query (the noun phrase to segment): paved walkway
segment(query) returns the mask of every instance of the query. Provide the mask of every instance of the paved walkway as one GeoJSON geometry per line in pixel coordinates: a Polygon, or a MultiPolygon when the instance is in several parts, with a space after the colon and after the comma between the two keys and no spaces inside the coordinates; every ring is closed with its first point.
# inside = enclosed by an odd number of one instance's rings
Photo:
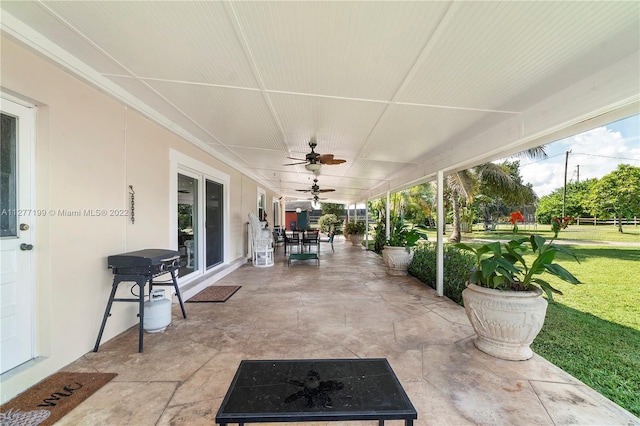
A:
{"type": "MultiPolygon", "coordinates": [[[[411,277],[391,277],[385,274],[381,258],[341,240],[335,241],[335,254],[327,244],[322,249],[319,268],[312,262],[287,263],[280,247],[274,267],[257,269],[247,264],[215,285],[242,285],[241,289],[225,303],[186,303],[188,319],[182,319],[178,308],[174,305],[172,325],[164,332],[145,335],[145,353],[137,353],[137,326],[101,345],[99,353],[89,353],[64,369],[75,371],[117,372],[118,376],[62,419],[57,425],[211,425],[240,361],[246,359],[349,358],[383,357],[388,359],[418,412],[418,425],[640,425],[640,420],[537,355],[525,362],[501,361],[478,351],[473,344],[474,334],[462,308],[411,277]]],[[[371,425],[375,422],[350,422],[354,424],[371,425]]],[[[390,425],[402,424],[391,420],[390,425]]]]}

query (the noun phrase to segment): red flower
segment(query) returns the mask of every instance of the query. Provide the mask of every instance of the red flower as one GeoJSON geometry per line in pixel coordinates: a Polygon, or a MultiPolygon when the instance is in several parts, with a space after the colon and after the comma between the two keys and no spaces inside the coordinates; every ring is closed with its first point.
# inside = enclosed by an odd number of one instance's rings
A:
{"type": "Polygon", "coordinates": [[[514,225],[516,225],[518,221],[522,222],[523,223],[525,222],[524,218],[521,212],[519,212],[521,211],[511,212],[509,222],[513,224],[514,225]]]}

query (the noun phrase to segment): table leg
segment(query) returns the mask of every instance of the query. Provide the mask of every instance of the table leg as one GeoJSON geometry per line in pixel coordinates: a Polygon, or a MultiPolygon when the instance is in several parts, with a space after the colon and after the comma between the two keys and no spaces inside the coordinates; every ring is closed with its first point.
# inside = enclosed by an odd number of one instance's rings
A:
{"type": "Polygon", "coordinates": [[[405,426],[413,426],[413,419],[406,419],[405,422],[405,426]]]}

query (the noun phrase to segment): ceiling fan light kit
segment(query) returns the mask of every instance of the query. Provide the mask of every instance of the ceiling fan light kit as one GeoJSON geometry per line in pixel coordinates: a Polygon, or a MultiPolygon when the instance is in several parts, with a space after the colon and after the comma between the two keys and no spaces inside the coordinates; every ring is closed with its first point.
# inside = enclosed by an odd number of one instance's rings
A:
{"type": "Polygon", "coordinates": [[[322,165],[319,163],[308,163],[310,164],[306,164],[305,167],[308,171],[314,172],[314,173],[320,170],[322,165]]]}

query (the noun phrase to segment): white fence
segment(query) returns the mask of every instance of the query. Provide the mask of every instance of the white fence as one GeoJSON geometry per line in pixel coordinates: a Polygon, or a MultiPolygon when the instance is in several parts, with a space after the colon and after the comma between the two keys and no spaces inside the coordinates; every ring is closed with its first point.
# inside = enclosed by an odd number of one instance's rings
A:
{"type": "Polygon", "coordinates": [[[609,225],[618,226],[619,222],[623,225],[632,225],[637,226],[640,224],[640,220],[637,216],[632,219],[622,219],[620,222],[618,219],[613,219],[603,220],[596,217],[590,218],[576,218],[575,220],[576,224],[581,225],[609,225]]]}

